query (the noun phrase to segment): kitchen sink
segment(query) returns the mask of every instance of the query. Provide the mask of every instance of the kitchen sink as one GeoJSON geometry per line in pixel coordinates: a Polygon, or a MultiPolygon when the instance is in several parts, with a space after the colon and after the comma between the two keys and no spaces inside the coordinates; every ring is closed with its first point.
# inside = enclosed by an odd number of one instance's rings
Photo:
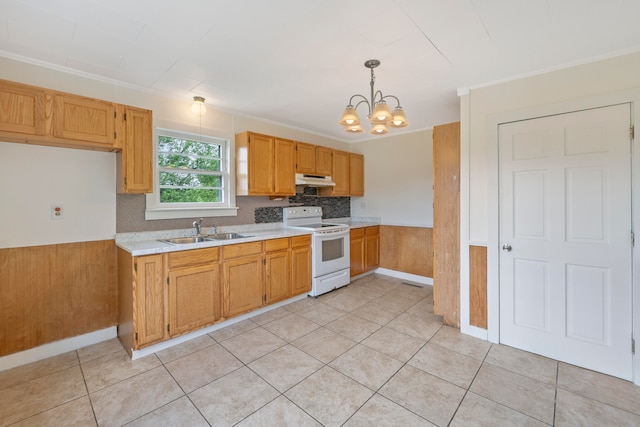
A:
{"type": "Polygon", "coordinates": [[[208,241],[212,241],[213,239],[209,237],[199,236],[197,237],[189,237],[175,238],[163,239],[159,239],[159,241],[172,244],[182,244],[199,243],[208,241]]]}
{"type": "Polygon", "coordinates": [[[218,240],[228,240],[241,238],[250,237],[236,233],[219,233],[221,234],[209,235],[207,236],[208,238],[218,240]]]}

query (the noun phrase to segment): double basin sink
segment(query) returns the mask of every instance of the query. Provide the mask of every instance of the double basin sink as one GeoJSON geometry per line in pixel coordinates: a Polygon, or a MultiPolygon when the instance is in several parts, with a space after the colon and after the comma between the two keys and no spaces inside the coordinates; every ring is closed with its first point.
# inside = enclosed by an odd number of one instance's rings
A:
{"type": "Polygon", "coordinates": [[[159,241],[166,243],[173,244],[188,244],[206,242],[211,241],[230,240],[249,237],[251,236],[248,236],[236,233],[221,233],[219,234],[189,237],[185,237],[164,239],[159,239],[159,241]]]}

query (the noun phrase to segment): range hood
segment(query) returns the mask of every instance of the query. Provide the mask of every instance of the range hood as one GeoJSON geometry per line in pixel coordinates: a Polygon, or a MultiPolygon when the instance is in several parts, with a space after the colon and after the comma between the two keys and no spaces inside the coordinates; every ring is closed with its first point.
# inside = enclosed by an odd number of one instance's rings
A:
{"type": "Polygon", "coordinates": [[[300,185],[312,187],[323,187],[336,186],[335,182],[332,181],[331,176],[316,175],[308,174],[302,174],[296,173],[296,185],[300,185]]]}

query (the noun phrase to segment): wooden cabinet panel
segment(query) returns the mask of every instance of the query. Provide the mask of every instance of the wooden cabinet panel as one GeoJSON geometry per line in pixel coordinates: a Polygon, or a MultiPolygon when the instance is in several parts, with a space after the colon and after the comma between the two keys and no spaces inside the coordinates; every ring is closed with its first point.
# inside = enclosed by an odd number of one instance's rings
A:
{"type": "Polygon", "coordinates": [[[315,172],[319,175],[332,175],[332,149],[326,147],[320,146],[316,146],[316,151],[315,172]]]}
{"type": "Polygon", "coordinates": [[[369,271],[378,267],[379,265],[379,253],[380,243],[379,230],[379,226],[374,226],[365,228],[364,248],[365,256],[364,267],[365,271],[369,271]]]}
{"type": "Polygon", "coordinates": [[[299,173],[308,174],[312,174],[316,173],[316,147],[311,144],[301,142],[297,142],[296,145],[297,156],[297,160],[296,171],[299,173]]]}
{"type": "MultiPolygon", "coordinates": [[[[212,262],[207,264],[176,269],[169,272],[169,335],[173,337],[216,322],[221,318],[221,295],[220,268],[218,262],[212,262]]],[[[192,253],[198,251],[187,251],[192,253]]]]}
{"type": "Polygon", "coordinates": [[[214,247],[212,248],[208,248],[192,250],[173,252],[167,254],[167,265],[169,269],[191,265],[194,265],[208,263],[219,260],[220,247],[214,247]]]}
{"type": "Polygon", "coordinates": [[[364,228],[350,229],[350,276],[352,277],[364,273],[365,258],[364,249],[364,228]]]}
{"type": "Polygon", "coordinates": [[[115,143],[115,107],[113,103],[69,94],[56,93],[54,96],[53,131],[55,137],[79,141],[86,141],[106,145],[112,147],[115,143]]]}
{"type": "Polygon", "coordinates": [[[291,255],[291,295],[298,295],[310,291],[312,286],[311,245],[310,237],[308,243],[300,245],[292,244],[291,255]]]}
{"type": "Polygon", "coordinates": [[[333,167],[332,178],[336,184],[336,186],[332,187],[332,195],[337,196],[348,196],[349,194],[349,153],[341,151],[333,151],[333,167]]]}
{"type": "Polygon", "coordinates": [[[459,309],[460,305],[459,272],[459,239],[460,143],[460,122],[434,127],[433,134],[434,195],[433,230],[434,252],[434,270],[433,277],[434,313],[443,316],[444,324],[455,327],[459,327],[460,316],[459,309]]]}
{"type": "Polygon", "coordinates": [[[253,256],[244,257],[228,260],[223,262],[223,283],[224,287],[223,302],[223,313],[224,317],[230,317],[236,315],[261,307],[263,300],[263,255],[255,255],[253,256]]]}
{"type": "Polygon", "coordinates": [[[28,135],[45,135],[45,105],[46,95],[44,90],[34,87],[6,81],[0,81],[0,131],[7,132],[18,133],[28,135]]]}
{"type": "Polygon", "coordinates": [[[152,111],[126,106],[118,106],[119,110],[124,110],[117,117],[124,119],[123,134],[118,137],[123,140],[120,154],[121,158],[118,167],[118,192],[132,194],[149,193],[153,191],[153,181],[152,177],[153,165],[152,111]]]}
{"type": "Polygon", "coordinates": [[[135,258],[133,278],[134,286],[134,303],[133,322],[135,334],[135,349],[156,342],[163,340],[165,336],[164,309],[163,268],[162,255],[149,255],[135,258]]]}
{"type": "Polygon", "coordinates": [[[274,181],[272,195],[294,195],[296,191],[295,186],[295,171],[296,157],[295,142],[293,141],[276,138],[274,140],[274,181]]]}
{"type": "Polygon", "coordinates": [[[349,158],[350,162],[349,171],[349,176],[350,182],[349,191],[351,196],[364,196],[364,156],[360,154],[350,153],[349,158]]]}
{"type": "Polygon", "coordinates": [[[259,254],[263,251],[262,246],[263,242],[259,241],[255,242],[245,243],[238,244],[226,245],[222,247],[223,258],[227,259],[256,254],[259,254]]]}
{"type": "Polygon", "coordinates": [[[265,257],[265,303],[270,304],[291,297],[290,264],[290,255],[288,249],[267,253],[265,257]]]}
{"type": "Polygon", "coordinates": [[[249,160],[248,164],[249,168],[249,194],[258,195],[268,195],[272,193],[274,186],[274,161],[273,148],[274,138],[256,134],[251,134],[249,138],[248,152],[249,160]]]}

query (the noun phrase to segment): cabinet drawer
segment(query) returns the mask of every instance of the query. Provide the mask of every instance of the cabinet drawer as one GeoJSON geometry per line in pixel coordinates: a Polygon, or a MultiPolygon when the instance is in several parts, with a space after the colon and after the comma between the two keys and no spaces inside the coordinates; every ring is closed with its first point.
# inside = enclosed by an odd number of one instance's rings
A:
{"type": "Polygon", "coordinates": [[[214,261],[218,261],[220,248],[216,247],[212,248],[190,250],[168,253],[168,268],[170,269],[183,266],[199,264],[203,264],[214,261]]]}
{"type": "Polygon", "coordinates": [[[223,248],[223,258],[226,259],[244,256],[262,253],[262,242],[260,241],[258,242],[245,243],[241,244],[225,245],[223,248]]]}
{"type": "Polygon", "coordinates": [[[374,235],[378,235],[379,233],[379,226],[372,226],[370,227],[366,227],[365,230],[365,234],[368,236],[374,235]]]}
{"type": "Polygon", "coordinates": [[[350,237],[353,238],[360,238],[364,236],[365,232],[365,228],[356,228],[350,230],[350,237]]]}
{"type": "Polygon", "coordinates": [[[311,245],[311,235],[303,235],[301,236],[292,237],[291,239],[292,247],[308,246],[311,245]]]}
{"type": "Polygon", "coordinates": [[[265,251],[268,252],[281,250],[285,250],[289,248],[289,239],[287,238],[282,238],[278,239],[274,239],[265,241],[265,251]]]}

